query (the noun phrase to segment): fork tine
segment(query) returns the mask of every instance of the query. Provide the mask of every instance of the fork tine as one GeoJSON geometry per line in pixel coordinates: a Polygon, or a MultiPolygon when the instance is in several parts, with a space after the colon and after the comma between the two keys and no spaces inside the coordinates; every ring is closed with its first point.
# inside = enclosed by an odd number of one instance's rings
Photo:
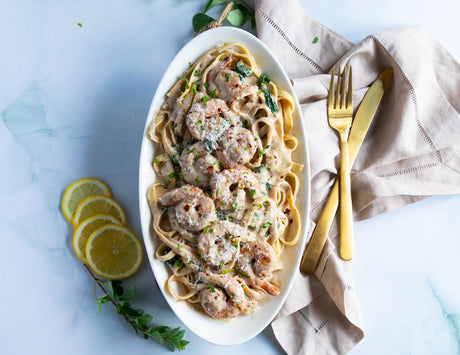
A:
{"type": "Polygon", "coordinates": [[[347,102],[347,108],[352,106],[353,97],[352,80],[352,67],[350,64],[349,69],[348,83],[347,102]]]}
{"type": "Polygon", "coordinates": [[[345,108],[345,101],[346,95],[345,91],[346,83],[346,75],[347,67],[344,67],[344,68],[341,74],[342,80],[341,79],[340,97],[340,108],[345,108]]]}
{"type": "Polygon", "coordinates": [[[334,106],[335,110],[336,109],[340,107],[341,86],[341,77],[340,66],[338,69],[338,75],[336,91],[334,106]]]}
{"type": "Polygon", "coordinates": [[[334,97],[334,81],[335,71],[335,67],[332,68],[331,77],[329,90],[328,97],[328,107],[330,107],[333,105],[334,97]]]}

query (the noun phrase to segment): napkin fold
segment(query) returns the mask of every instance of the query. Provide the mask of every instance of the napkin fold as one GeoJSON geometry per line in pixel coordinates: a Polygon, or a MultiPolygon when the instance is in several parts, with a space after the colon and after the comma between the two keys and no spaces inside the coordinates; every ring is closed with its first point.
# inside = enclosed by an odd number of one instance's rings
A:
{"type": "MultiPolygon", "coordinates": [[[[352,168],[351,186],[355,222],[410,204],[432,195],[460,193],[460,64],[426,31],[420,27],[394,28],[369,36],[356,45],[309,17],[297,0],[274,1],[255,0],[257,36],[272,50],[292,80],[299,99],[306,127],[311,164],[312,187],[310,221],[303,221],[310,225],[308,240],[321,213],[334,181],[340,164],[339,137],[328,125],[326,103],[332,66],[351,64],[353,68],[353,78],[355,110],[379,73],[389,66],[394,70],[393,77],[383,97],[381,104],[352,168]]],[[[354,288],[352,269],[352,262],[344,262],[338,255],[337,221],[332,228],[315,275],[306,276],[297,271],[295,282],[286,302],[272,324],[275,336],[288,354],[345,354],[364,337],[360,307],[354,288]]]]}

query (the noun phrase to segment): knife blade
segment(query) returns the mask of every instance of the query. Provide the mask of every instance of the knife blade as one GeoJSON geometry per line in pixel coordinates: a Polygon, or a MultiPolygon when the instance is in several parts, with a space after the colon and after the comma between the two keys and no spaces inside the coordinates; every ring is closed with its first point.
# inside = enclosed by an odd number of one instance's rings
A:
{"type": "MultiPolygon", "coordinates": [[[[355,115],[349,135],[347,143],[348,143],[350,166],[352,166],[361,145],[364,139],[381,101],[383,95],[393,73],[393,69],[389,67],[382,72],[372,84],[363,99],[355,115]]],[[[301,271],[305,274],[312,274],[315,272],[331,226],[338,208],[338,180],[336,179],[330,194],[310,240],[308,244],[301,263],[301,271]]]]}

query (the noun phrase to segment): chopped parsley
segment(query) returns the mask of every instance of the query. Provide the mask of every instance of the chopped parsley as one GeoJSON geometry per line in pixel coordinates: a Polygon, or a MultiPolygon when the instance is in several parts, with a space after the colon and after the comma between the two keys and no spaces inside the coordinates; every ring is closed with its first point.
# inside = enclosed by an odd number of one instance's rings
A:
{"type": "Polygon", "coordinates": [[[181,268],[185,265],[184,264],[182,260],[179,255],[175,255],[172,259],[167,260],[167,263],[171,264],[169,265],[174,265],[180,269],[181,268]]]}
{"type": "Polygon", "coordinates": [[[266,152],[271,146],[270,144],[266,146],[265,149],[259,151],[259,157],[263,156],[266,152]]]}
{"type": "Polygon", "coordinates": [[[196,139],[192,139],[185,143],[186,147],[187,146],[191,145],[199,141],[196,139]]]}
{"type": "Polygon", "coordinates": [[[192,84],[192,90],[194,94],[198,94],[199,86],[199,81],[200,80],[196,81],[192,84]]]}
{"type": "Polygon", "coordinates": [[[237,271],[237,273],[244,277],[249,278],[251,277],[246,273],[239,269],[235,270],[237,271]]]}
{"type": "Polygon", "coordinates": [[[217,98],[218,92],[216,89],[212,89],[214,90],[211,90],[207,92],[210,97],[213,98],[217,98]]]}
{"type": "Polygon", "coordinates": [[[179,154],[182,153],[183,149],[181,146],[175,143],[171,146],[174,147],[179,154]]]}
{"type": "Polygon", "coordinates": [[[273,224],[270,222],[265,223],[262,227],[263,228],[268,228],[273,224]]]}
{"type": "Polygon", "coordinates": [[[184,175],[179,171],[177,170],[172,173],[168,175],[168,180],[173,181],[176,177],[180,177],[178,178],[182,179],[184,178],[184,175]]]}
{"type": "Polygon", "coordinates": [[[223,269],[222,274],[226,274],[232,272],[233,270],[234,269],[230,269],[228,270],[224,270],[223,269]]]}
{"type": "Polygon", "coordinates": [[[230,220],[231,217],[229,217],[230,214],[235,212],[236,211],[235,209],[229,210],[222,210],[220,209],[216,210],[217,219],[222,220],[230,220]]]}

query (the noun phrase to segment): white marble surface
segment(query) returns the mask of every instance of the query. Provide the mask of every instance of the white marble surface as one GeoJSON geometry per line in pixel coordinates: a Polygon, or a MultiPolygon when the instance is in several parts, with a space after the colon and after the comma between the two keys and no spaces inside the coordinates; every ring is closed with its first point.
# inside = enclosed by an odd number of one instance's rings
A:
{"type": "MultiPolygon", "coordinates": [[[[138,337],[107,304],[99,315],[93,296],[93,285],[86,272],[74,254],[71,243],[72,229],[61,213],[60,200],[67,185],[81,177],[96,176],[107,182],[127,213],[128,225],[140,236],[137,190],[138,160],[142,131],[151,99],[163,72],[174,55],[192,36],[191,21],[193,14],[205,6],[206,0],[97,0],[63,1],[0,0],[0,149],[1,173],[0,235],[3,243],[0,264],[2,315],[0,322],[0,353],[6,354],[168,354],[169,348],[138,337]]],[[[351,354],[460,354],[460,218],[460,195],[433,197],[408,207],[356,224],[356,257],[354,261],[356,288],[362,307],[366,336],[351,354]]],[[[421,24],[427,27],[456,58],[460,59],[459,23],[460,3],[450,0],[431,1],[422,0],[374,2],[345,0],[305,1],[301,3],[311,16],[354,42],[358,42],[367,35],[395,25],[421,24]],[[339,10],[348,16],[338,16],[339,10]]],[[[155,323],[183,327],[160,295],[146,257],[140,271],[124,284],[136,284],[138,292],[132,304],[153,315],[155,323]]],[[[185,338],[191,342],[187,347],[187,354],[249,354],[254,353],[283,354],[270,328],[244,345],[223,347],[206,343],[187,330],[185,338]]]]}

